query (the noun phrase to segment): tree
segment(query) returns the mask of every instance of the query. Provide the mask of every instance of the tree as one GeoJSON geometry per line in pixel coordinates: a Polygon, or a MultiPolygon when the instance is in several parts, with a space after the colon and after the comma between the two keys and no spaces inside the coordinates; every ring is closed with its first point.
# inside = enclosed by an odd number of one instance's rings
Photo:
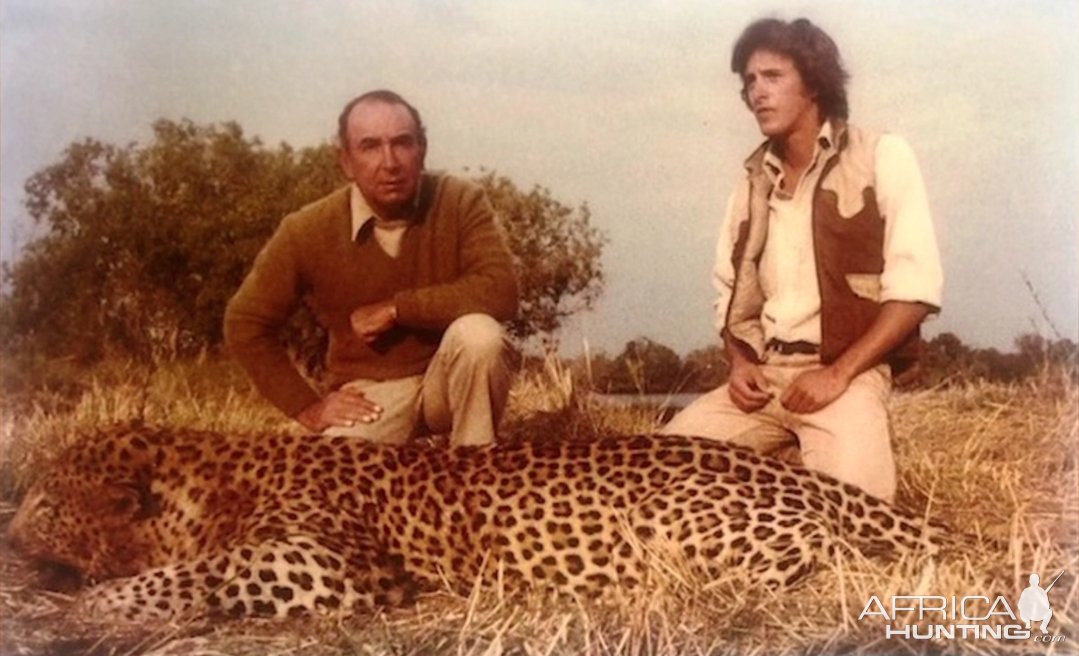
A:
{"type": "Polygon", "coordinates": [[[29,215],[47,229],[44,237],[29,245],[17,264],[6,272],[11,289],[5,298],[4,332],[21,347],[38,348],[51,355],[76,354],[90,360],[110,351],[142,356],[151,354],[184,355],[220,343],[222,309],[259,248],[282,215],[334,183],[333,161],[315,148],[297,152],[286,145],[267,150],[258,139],[245,138],[238,124],[205,127],[162,120],[153,125],[154,140],[147,146],[118,147],[90,139],[70,145],[61,161],[34,174],[25,185],[29,215]]]}
{"type": "Polygon", "coordinates": [[[579,311],[590,308],[604,287],[600,256],[607,239],[590,223],[591,213],[586,203],[574,210],[553,199],[546,188],[536,186],[529,192],[523,192],[510,180],[493,172],[487,172],[475,179],[486,191],[506,231],[510,249],[514,255],[521,291],[521,310],[517,319],[510,323],[511,333],[522,338],[554,332],[565,318],[579,311]]]}
{"type": "MultiPolygon", "coordinates": [[[[342,184],[334,150],[329,144],[297,150],[284,143],[272,148],[245,134],[237,123],[202,126],[187,121],[158,120],[150,143],[116,146],[89,139],[69,145],[59,161],[34,174],[26,184],[28,213],[45,231],[43,237],[30,244],[14,267],[4,267],[5,291],[0,316],[5,349],[30,349],[49,357],[73,355],[89,361],[111,352],[140,357],[154,355],[181,356],[220,346],[223,310],[259,251],[282,217],[342,184]]],[[[519,338],[554,331],[568,314],[591,305],[602,289],[601,251],[605,240],[591,224],[587,205],[572,211],[554,200],[543,187],[524,194],[507,179],[489,171],[477,180],[486,187],[506,228],[522,281],[523,312],[510,328],[519,338]]],[[[303,360],[312,361],[320,333],[308,314],[287,331],[303,360]]]]}
{"type": "Polygon", "coordinates": [[[1079,348],[1072,340],[1062,339],[1054,341],[1037,334],[1022,334],[1015,339],[1015,352],[1004,353],[995,348],[977,349],[964,344],[957,335],[945,332],[938,335],[927,342],[923,364],[925,384],[931,386],[959,384],[980,380],[1007,383],[1014,383],[1048,371],[1063,371],[1075,378],[1078,365],[1079,348]]]}
{"type": "Polygon", "coordinates": [[[686,382],[684,366],[679,356],[671,348],[644,337],[640,337],[626,343],[622,351],[612,362],[602,378],[597,377],[597,387],[599,391],[614,393],[673,393],[682,391],[686,382]]]}
{"type": "Polygon", "coordinates": [[[687,379],[685,390],[695,392],[708,392],[722,385],[727,381],[730,370],[730,363],[722,346],[715,344],[691,351],[684,359],[687,379]]]}
{"type": "Polygon", "coordinates": [[[921,365],[922,369],[920,384],[932,387],[943,384],[949,384],[953,381],[970,378],[975,371],[974,352],[966,345],[954,333],[946,332],[934,337],[926,342],[921,365]]]}

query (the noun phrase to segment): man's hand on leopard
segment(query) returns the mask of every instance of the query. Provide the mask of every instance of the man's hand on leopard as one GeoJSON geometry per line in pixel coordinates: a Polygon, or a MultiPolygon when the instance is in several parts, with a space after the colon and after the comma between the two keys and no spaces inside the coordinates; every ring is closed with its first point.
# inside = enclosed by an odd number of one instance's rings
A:
{"type": "Polygon", "coordinates": [[[310,405],[297,415],[296,419],[310,431],[318,433],[332,427],[351,427],[359,423],[369,423],[377,420],[383,412],[382,407],[367,398],[362,391],[347,387],[331,392],[320,400],[310,405]]]}

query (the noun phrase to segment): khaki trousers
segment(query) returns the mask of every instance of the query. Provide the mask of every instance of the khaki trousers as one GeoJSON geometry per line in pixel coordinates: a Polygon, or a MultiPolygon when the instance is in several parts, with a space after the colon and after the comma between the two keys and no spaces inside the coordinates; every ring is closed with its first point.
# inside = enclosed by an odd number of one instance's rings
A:
{"type": "Polygon", "coordinates": [[[886,405],[891,389],[890,373],[886,366],[880,366],[860,374],[837,400],[817,412],[806,414],[795,414],[783,408],[779,401],[783,392],[801,372],[821,366],[818,362],[807,362],[805,356],[778,356],[760,367],[775,396],[759,411],[746,413],[734,406],[726,384],[697,399],[674,417],[660,432],[667,434],[696,435],[750,447],[760,453],[790,460],[793,452],[800,451],[801,461],[806,467],[858,486],[874,496],[890,501],[894,499],[896,484],[895,464],[891,446],[891,429],[886,405]]]}
{"type": "Polygon", "coordinates": [[[513,348],[499,323],[487,314],[469,314],[456,319],[447,329],[437,350],[424,374],[393,380],[354,380],[342,387],[359,391],[382,408],[382,415],[372,423],[359,423],[353,427],[337,427],[326,430],[324,434],[361,437],[372,441],[389,444],[402,444],[420,435],[450,433],[453,445],[481,445],[493,442],[507,401],[513,374],[512,360],[513,348]]]}

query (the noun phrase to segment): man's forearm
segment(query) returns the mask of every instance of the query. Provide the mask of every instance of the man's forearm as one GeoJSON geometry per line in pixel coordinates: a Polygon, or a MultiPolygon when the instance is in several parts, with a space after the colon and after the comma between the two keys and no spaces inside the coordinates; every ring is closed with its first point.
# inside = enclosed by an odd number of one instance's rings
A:
{"type": "Polygon", "coordinates": [[[456,278],[401,291],[393,298],[397,312],[396,322],[406,327],[434,330],[444,330],[456,319],[466,314],[477,313],[487,314],[500,321],[511,320],[517,314],[519,293],[512,255],[497,225],[492,207],[480,187],[470,186],[462,192],[457,210],[460,214],[457,257],[460,267],[456,278]]]}
{"type": "Polygon", "coordinates": [[[756,355],[748,345],[724,332],[723,339],[725,353],[729,362],[732,366],[745,363],[757,363],[758,359],[756,355]]]}
{"type": "Polygon", "coordinates": [[[907,338],[928,313],[928,307],[919,303],[901,302],[886,302],[882,307],[879,315],[864,335],[847,349],[836,361],[829,365],[802,371],[783,392],[779,402],[788,410],[800,414],[816,412],[832,403],[846,391],[857,376],[882,362],[887,355],[907,338]]]}
{"type": "Polygon", "coordinates": [[[851,380],[863,372],[881,363],[889,353],[903,342],[919,325],[929,313],[929,307],[921,303],[915,302],[889,301],[884,303],[878,316],[866,333],[849,347],[842,354],[831,366],[847,380],[851,380]]]}
{"type": "Polygon", "coordinates": [[[396,321],[405,326],[429,329],[443,330],[454,320],[465,314],[474,313],[488,314],[500,321],[512,319],[516,314],[518,307],[518,290],[516,280],[510,265],[488,272],[466,274],[454,282],[439,284],[398,293],[393,299],[396,309],[396,321]]]}
{"type": "Polygon", "coordinates": [[[234,302],[229,304],[224,325],[225,341],[232,355],[247,373],[258,391],[271,403],[288,416],[294,416],[306,407],[319,399],[319,395],[307,382],[296,368],[277,335],[273,325],[262,316],[245,308],[234,302]]]}

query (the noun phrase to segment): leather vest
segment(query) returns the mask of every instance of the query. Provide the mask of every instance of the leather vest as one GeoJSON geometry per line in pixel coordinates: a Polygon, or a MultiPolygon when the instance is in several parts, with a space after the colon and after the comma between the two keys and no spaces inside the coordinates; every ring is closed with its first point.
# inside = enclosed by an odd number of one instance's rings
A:
{"type": "MultiPolygon", "coordinates": [[[[852,344],[865,334],[880,312],[880,279],[884,269],[884,247],[885,221],[878,208],[874,184],[875,149],[879,136],[837,122],[832,125],[837,147],[826,159],[814,193],[812,205],[812,233],[821,303],[821,362],[832,363],[852,344]]],[[[765,349],[763,326],[760,319],[765,300],[759,277],[759,264],[767,237],[770,194],[773,186],[763,166],[768,145],[767,141],[746,160],[747,178],[735,195],[735,217],[741,217],[732,254],[735,278],[723,334],[741,344],[761,362],[765,349]]],[[[886,357],[896,379],[908,379],[921,354],[920,330],[916,329],[886,357]]]]}

